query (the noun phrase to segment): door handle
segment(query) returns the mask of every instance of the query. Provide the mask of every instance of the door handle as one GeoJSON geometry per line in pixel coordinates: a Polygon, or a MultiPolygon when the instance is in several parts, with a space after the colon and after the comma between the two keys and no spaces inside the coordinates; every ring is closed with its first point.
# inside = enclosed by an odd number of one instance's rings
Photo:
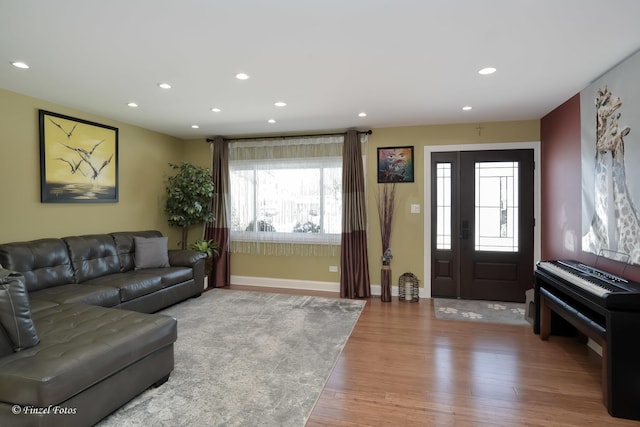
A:
{"type": "Polygon", "coordinates": [[[463,240],[468,240],[469,238],[469,230],[470,232],[469,225],[469,221],[467,220],[463,220],[462,223],[461,232],[461,236],[463,240]]]}

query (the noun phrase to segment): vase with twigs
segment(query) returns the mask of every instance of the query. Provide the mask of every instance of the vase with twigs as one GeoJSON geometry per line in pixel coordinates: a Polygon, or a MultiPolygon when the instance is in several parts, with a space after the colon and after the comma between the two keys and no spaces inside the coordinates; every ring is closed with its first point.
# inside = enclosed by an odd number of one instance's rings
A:
{"type": "Polygon", "coordinates": [[[381,300],[384,302],[391,302],[391,275],[390,262],[393,257],[390,245],[391,240],[393,219],[395,208],[396,184],[383,184],[379,189],[376,201],[380,225],[382,249],[382,255],[381,260],[382,264],[381,273],[381,300]]]}

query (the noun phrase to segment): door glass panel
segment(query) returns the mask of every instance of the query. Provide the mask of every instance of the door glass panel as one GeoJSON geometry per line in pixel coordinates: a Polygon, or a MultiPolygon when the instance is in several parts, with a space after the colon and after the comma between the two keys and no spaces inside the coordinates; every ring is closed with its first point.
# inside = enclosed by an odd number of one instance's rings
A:
{"type": "Polygon", "coordinates": [[[436,217],[437,222],[436,239],[436,249],[441,250],[451,250],[451,214],[452,210],[451,197],[451,163],[436,163],[437,174],[436,179],[436,217]]]}
{"type": "Polygon", "coordinates": [[[475,162],[475,251],[518,252],[518,162],[475,162]]]}

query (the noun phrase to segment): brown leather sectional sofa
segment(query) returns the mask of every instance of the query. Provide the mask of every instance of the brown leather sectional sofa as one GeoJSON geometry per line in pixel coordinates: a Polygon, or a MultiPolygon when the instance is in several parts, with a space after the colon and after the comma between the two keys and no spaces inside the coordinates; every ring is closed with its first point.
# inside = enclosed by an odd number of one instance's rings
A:
{"type": "Polygon", "coordinates": [[[157,231],[139,231],[69,237],[0,244],[0,309],[0,425],[23,426],[88,426],[96,423],[152,385],[159,385],[166,381],[174,367],[173,344],[177,337],[177,321],[171,317],[152,313],[190,297],[199,296],[203,289],[205,255],[194,251],[166,250],[166,239],[157,231]]]}

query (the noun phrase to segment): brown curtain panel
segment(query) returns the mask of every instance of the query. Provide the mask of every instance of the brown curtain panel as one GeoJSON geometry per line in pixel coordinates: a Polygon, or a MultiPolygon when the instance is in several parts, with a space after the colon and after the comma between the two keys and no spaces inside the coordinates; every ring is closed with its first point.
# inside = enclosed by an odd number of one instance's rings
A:
{"type": "Polygon", "coordinates": [[[212,175],[215,187],[215,192],[212,206],[215,217],[214,221],[206,224],[204,235],[205,239],[213,239],[219,243],[220,247],[219,255],[215,260],[214,276],[212,282],[208,287],[221,287],[230,285],[230,237],[229,220],[230,216],[229,195],[229,172],[228,163],[229,155],[228,142],[221,137],[217,136],[210,140],[212,147],[212,175]]]}
{"type": "Polygon", "coordinates": [[[361,143],[358,132],[353,129],[346,133],[343,149],[343,170],[342,187],[343,209],[342,222],[340,296],[344,298],[364,298],[371,296],[368,259],[366,227],[367,221],[366,217],[365,188],[361,143]]]}

